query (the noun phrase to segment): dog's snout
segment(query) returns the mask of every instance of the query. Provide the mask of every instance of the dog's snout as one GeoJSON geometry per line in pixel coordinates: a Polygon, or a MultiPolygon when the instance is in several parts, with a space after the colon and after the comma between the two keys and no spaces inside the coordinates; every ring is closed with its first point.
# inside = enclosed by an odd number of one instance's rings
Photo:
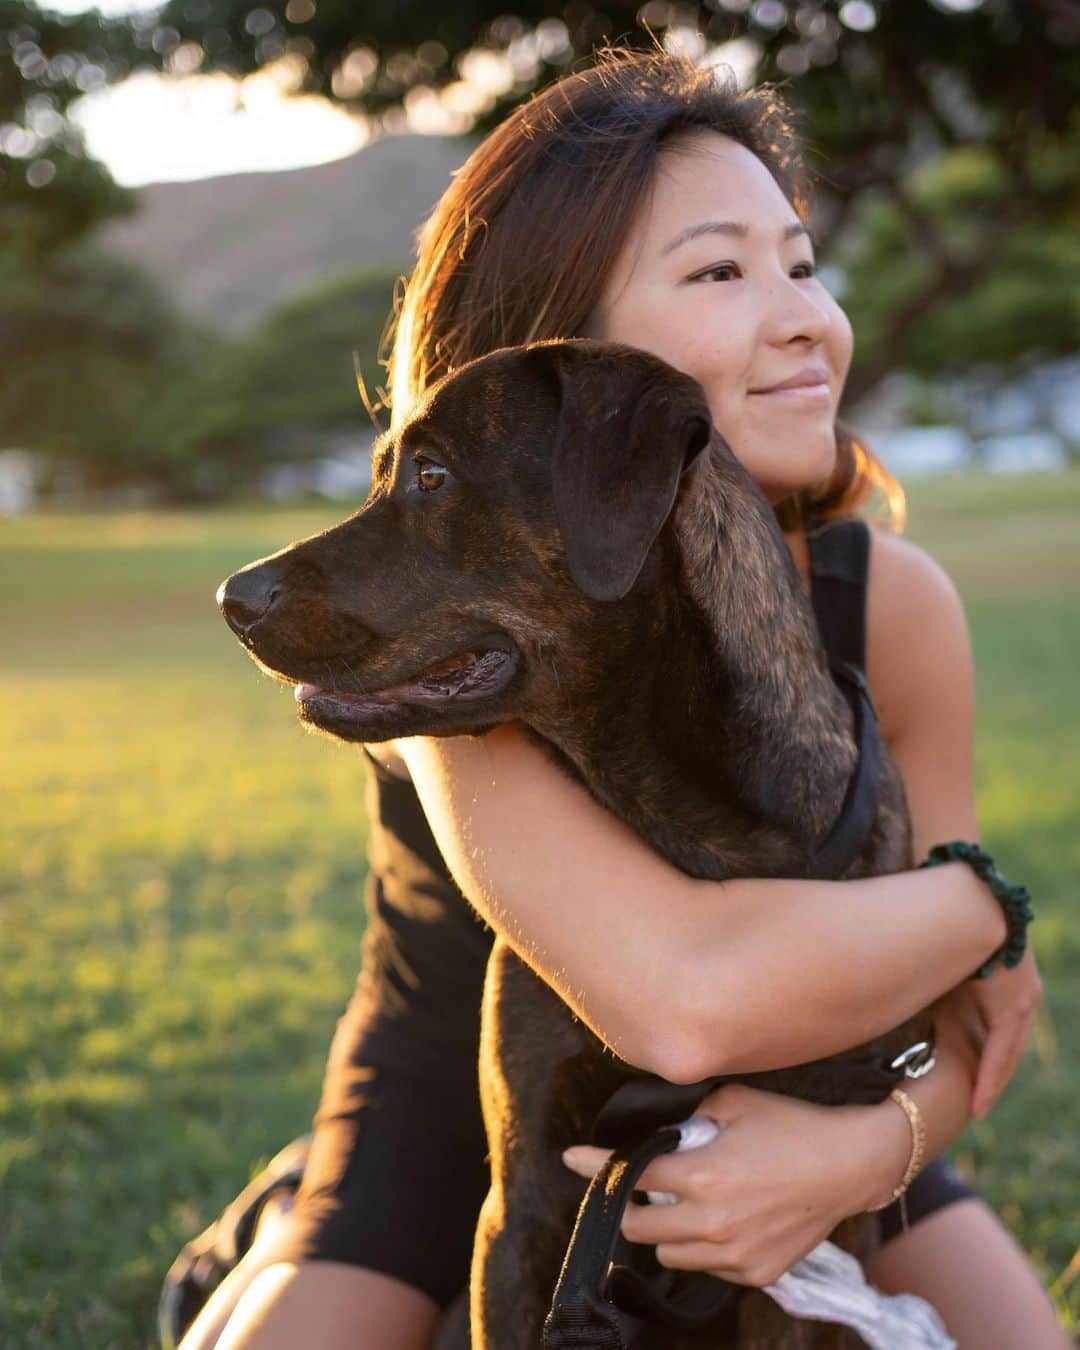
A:
{"type": "Polygon", "coordinates": [[[217,589],[217,602],[229,626],[239,635],[245,634],[267,614],[284,590],[280,577],[272,567],[257,566],[244,569],[227,578],[217,589]]]}

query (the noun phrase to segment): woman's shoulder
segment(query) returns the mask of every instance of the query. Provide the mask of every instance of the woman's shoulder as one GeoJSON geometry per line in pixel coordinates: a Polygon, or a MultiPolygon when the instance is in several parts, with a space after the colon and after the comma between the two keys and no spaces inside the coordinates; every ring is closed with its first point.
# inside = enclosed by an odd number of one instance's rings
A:
{"type": "Polygon", "coordinates": [[[970,639],[964,607],[955,584],[943,566],[920,546],[872,521],[867,596],[866,674],[885,739],[890,742],[925,696],[930,685],[946,682],[954,671],[963,675],[970,657],[970,639]]]}
{"type": "Polygon", "coordinates": [[[924,588],[936,585],[955,589],[945,569],[930,553],[904,535],[895,533],[882,521],[867,520],[870,530],[872,561],[886,580],[906,585],[913,582],[924,588]]]}

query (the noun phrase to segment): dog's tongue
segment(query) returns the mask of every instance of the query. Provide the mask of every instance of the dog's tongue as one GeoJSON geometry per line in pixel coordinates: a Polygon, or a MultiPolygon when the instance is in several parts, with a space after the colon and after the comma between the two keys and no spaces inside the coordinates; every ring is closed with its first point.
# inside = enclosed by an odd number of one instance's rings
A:
{"type": "Polygon", "coordinates": [[[298,684],[294,691],[296,701],[302,703],[315,698],[327,698],[348,704],[378,704],[396,702],[406,699],[444,698],[468,691],[507,659],[506,653],[498,651],[468,651],[440,659],[403,684],[361,694],[304,683],[298,684]]]}
{"type": "Polygon", "coordinates": [[[429,666],[416,677],[417,682],[449,672],[453,672],[464,666],[472,665],[477,661],[479,654],[473,651],[449,656],[429,666]]]}

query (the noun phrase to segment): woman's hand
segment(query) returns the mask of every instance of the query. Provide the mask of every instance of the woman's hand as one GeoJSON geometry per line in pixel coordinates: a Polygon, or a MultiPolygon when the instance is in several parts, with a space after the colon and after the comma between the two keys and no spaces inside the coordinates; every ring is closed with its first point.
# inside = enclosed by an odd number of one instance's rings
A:
{"type": "MultiPolygon", "coordinates": [[[[823,1107],[737,1084],[727,1084],[707,1096],[697,1110],[720,1126],[720,1136],[706,1146],[654,1159],[638,1182],[639,1188],[673,1193],[679,1202],[672,1205],[628,1205],[621,1228],[628,1241],[656,1246],[659,1263],[670,1268],[703,1271],[739,1284],[767,1286],[809,1252],[847,1216],[862,1211],[889,1192],[903,1174],[911,1147],[906,1118],[890,1103],[868,1107],[823,1107]]],[[[609,1155],[609,1150],[579,1145],[562,1154],[567,1166],[584,1177],[593,1175],[609,1155]]]]}
{"type": "Polygon", "coordinates": [[[971,993],[986,1033],[972,1099],[971,1114],[977,1118],[985,1117],[1003,1091],[1022,1058],[1043,993],[1043,987],[1030,944],[1018,966],[1010,970],[999,966],[986,978],[968,982],[971,993]]]}

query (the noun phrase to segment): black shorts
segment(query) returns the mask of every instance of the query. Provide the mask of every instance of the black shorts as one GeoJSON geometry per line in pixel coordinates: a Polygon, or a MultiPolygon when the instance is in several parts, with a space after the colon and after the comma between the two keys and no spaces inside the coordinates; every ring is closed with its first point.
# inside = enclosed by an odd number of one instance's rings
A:
{"type": "MultiPolygon", "coordinates": [[[[475,1225],[488,1185],[488,1166],[477,1079],[480,997],[492,937],[449,878],[412,786],[370,763],[368,805],[371,828],[366,898],[369,913],[361,975],[332,1041],[309,1159],[295,1203],[283,1228],[280,1261],[332,1260],[388,1274],[422,1291],[445,1308],[467,1284],[475,1225]]],[[[909,1189],[907,1200],[910,1223],[954,1201],[974,1194],[945,1160],[931,1162],[909,1189]]],[[[898,1203],[878,1213],[884,1241],[902,1229],[898,1203]]]]}
{"type": "Polygon", "coordinates": [[[332,1040],[304,1178],[281,1234],[280,1261],[332,1260],[369,1268],[409,1283],[445,1307],[467,1283],[475,1225],[488,1185],[489,1171],[478,1084],[480,1002],[492,935],[452,883],[412,785],[391,775],[369,757],[367,804],[370,829],[365,897],[368,914],[360,976],[332,1040]]]}

